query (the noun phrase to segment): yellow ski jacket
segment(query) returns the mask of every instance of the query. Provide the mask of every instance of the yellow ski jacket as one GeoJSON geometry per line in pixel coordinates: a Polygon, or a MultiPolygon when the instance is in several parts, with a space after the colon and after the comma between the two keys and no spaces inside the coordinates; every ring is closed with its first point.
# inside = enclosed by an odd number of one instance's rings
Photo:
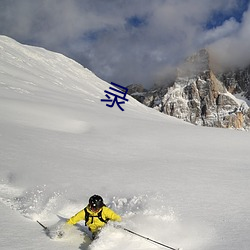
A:
{"type": "MultiPolygon", "coordinates": [[[[95,233],[107,223],[103,222],[109,220],[121,222],[121,217],[112,210],[109,208],[105,206],[103,206],[99,211],[95,212],[91,211],[88,207],[85,208],[89,214],[89,216],[88,221],[85,221],[86,224],[92,233],[95,233]],[[100,213],[101,210],[101,217],[103,220],[105,221],[103,221],[98,218],[98,216],[100,213]]],[[[73,216],[67,221],[67,225],[68,224],[74,225],[75,224],[81,220],[85,220],[85,210],[83,209],[73,216]]]]}

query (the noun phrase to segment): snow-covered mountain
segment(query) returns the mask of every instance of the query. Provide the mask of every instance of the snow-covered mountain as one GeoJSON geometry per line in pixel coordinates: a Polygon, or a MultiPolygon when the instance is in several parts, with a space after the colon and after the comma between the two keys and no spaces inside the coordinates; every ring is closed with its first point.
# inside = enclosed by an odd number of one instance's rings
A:
{"type": "Polygon", "coordinates": [[[155,87],[148,91],[141,91],[137,89],[133,90],[133,85],[129,86],[130,94],[146,105],[154,108],[164,113],[181,119],[194,124],[199,125],[214,127],[245,129],[249,129],[250,125],[250,109],[247,103],[250,102],[248,99],[250,86],[249,75],[249,69],[233,71],[228,71],[223,73],[214,71],[209,52],[205,48],[188,58],[177,70],[177,76],[174,82],[170,87],[168,86],[155,87]]]}
{"type": "Polygon", "coordinates": [[[250,193],[249,148],[250,134],[242,131],[216,129],[194,126],[147,107],[128,96],[129,101],[123,104],[124,113],[116,106],[109,108],[101,101],[110,85],[97,77],[91,72],[65,56],[39,48],[22,45],[8,37],[0,36],[0,203],[1,221],[0,248],[6,250],[21,249],[33,249],[132,250],[140,249],[149,250],[164,248],[146,240],[109,225],[102,231],[99,238],[92,244],[84,234],[84,222],[68,230],[62,239],[49,239],[35,220],[41,221],[52,229],[59,220],[58,215],[68,218],[84,207],[88,201],[89,196],[96,193],[102,195],[106,204],[122,216],[123,226],[145,236],[175,248],[180,247],[186,250],[233,250],[237,249],[248,250],[250,245],[249,234],[250,203],[249,198],[250,193]]]}

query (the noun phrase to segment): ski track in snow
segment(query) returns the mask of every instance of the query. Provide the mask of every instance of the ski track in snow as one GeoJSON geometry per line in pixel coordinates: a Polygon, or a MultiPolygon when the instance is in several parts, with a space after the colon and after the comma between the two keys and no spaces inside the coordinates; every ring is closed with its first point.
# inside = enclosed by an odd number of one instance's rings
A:
{"type": "Polygon", "coordinates": [[[0,113],[4,111],[7,107],[9,111],[5,116],[1,117],[3,121],[7,121],[12,122],[30,127],[44,129],[61,132],[71,133],[76,134],[80,133],[84,133],[90,130],[90,126],[87,122],[73,118],[65,114],[66,110],[64,110],[57,108],[52,109],[49,105],[33,104],[32,106],[28,103],[22,102],[18,102],[5,100],[5,101],[1,103],[0,109],[0,113]],[[20,113],[20,107],[23,110],[20,113]]]}

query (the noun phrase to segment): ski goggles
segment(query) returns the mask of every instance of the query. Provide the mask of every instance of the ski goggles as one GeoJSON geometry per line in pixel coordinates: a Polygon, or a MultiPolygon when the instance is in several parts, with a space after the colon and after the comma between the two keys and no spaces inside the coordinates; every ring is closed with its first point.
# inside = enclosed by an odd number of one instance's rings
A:
{"type": "Polygon", "coordinates": [[[100,210],[101,208],[97,206],[90,205],[89,207],[91,211],[96,212],[100,210]]]}

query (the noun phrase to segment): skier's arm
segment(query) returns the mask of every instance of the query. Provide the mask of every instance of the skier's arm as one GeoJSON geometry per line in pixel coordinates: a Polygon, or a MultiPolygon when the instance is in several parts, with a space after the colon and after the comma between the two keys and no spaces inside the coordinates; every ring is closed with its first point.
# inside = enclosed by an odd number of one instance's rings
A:
{"type": "Polygon", "coordinates": [[[106,207],[105,208],[105,216],[108,220],[109,219],[113,221],[118,221],[119,223],[122,219],[121,216],[117,214],[112,210],[106,207]]]}
{"type": "Polygon", "coordinates": [[[80,220],[84,220],[85,216],[85,212],[84,209],[80,211],[69,219],[67,222],[67,224],[73,225],[80,221],[80,220]]]}

